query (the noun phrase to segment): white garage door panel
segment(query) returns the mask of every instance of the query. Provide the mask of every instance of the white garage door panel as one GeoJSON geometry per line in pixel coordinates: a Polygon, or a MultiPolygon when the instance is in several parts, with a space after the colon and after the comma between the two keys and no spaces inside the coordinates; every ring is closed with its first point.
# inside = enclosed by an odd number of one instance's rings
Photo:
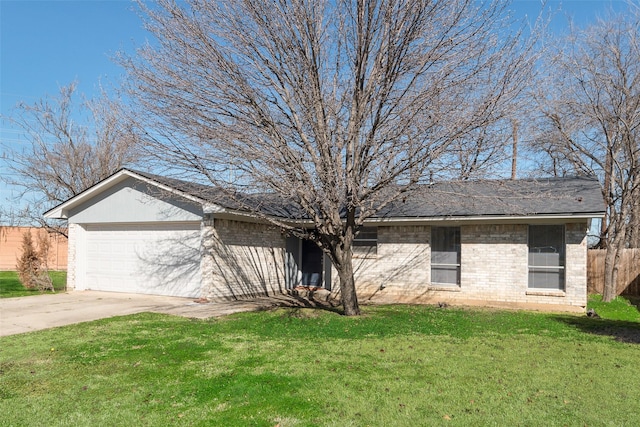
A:
{"type": "Polygon", "coordinates": [[[200,296],[200,223],[191,224],[147,224],[125,225],[87,225],[87,250],[86,289],[192,297],[200,296]]]}

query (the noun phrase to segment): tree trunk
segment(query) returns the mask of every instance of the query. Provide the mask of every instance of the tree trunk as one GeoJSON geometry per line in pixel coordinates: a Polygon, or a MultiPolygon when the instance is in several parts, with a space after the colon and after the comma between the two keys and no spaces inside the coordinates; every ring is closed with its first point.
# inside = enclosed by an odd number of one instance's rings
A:
{"type": "Polygon", "coordinates": [[[635,200],[631,209],[631,217],[629,223],[629,230],[628,247],[633,248],[640,248],[640,191],[637,191],[638,194],[630,199],[635,200]]]}
{"type": "Polygon", "coordinates": [[[609,229],[610,240],[609,240],[605,257],[605,280],[603,294],[603,302],[609,302],[617,297],[617,284],[618,268],[623,249],[625,248],[627,233],[627,226],[626,221],[628,213],[623,205],[623,209],[616,215],[610,215],[610,221],[616,221],[613,228],[609,229]]]}
{"type": "Polygon", "coordinates": [[[512,121],[513,135],[512,137],[513,141],[512,156],[512,160],[511,179],[514,180],[517,178],[517,156],[518,134],[518,123],[517,119],[512,121]]]}
{"type": "Polygon", "coordinates": [[[617,245],[614,245],[612,241],[606,248],[605,263],[605,275],[604,279],[605,281],[603,291],[603,302],[609,302],[616,298],[617,294],[617,268],[616,261],[618,250],[617,245]]]}
{"type": "Polygon", "coordinates": [[[338,270],[340,281],[343,308],[345,316],[357,316],[361,314],[358,302],[353,271],[353,263],[351,255],[351,248],[344,251],[345,254],[338,270]]]}
{"type": "Polygon", "coordinates": [[[609,228],[609,223],[611,220],[610,213],[612,202],[611,196],[612,192],[611,188],[612,162],[612,155],[611,150],[607,150],[604,175],[603,194],[604,201],[607,208],[601,223],[600,238],[599,247],[606,250],[609,246],[609,240],[610,236],[608,232],[609,228]]]}
{"type": "Polygon", "coordinates": [[[352,210],[347,213],[346,225],[344,233],[344,237],[340,253],[340,261],[337,267],[340,282],[343,308],[345,316],[357,316],[361,314],[359,307],[355,284],[353,268],[353,256],[352,247],[355,234],[355,212],[352,210]]]}
{"type": "Polygon", "coordinates": [[[620,261],[622,250],[625,246],[626,236],[626,225],[623,223],[622,227],[618,228],[615,232],[614,238],[609,243],[606,249],[607,251],[605,257],[605,280],[603,294],[603,302],[609,302],[617,297],[617,284],[618,268],[620,261]]]}

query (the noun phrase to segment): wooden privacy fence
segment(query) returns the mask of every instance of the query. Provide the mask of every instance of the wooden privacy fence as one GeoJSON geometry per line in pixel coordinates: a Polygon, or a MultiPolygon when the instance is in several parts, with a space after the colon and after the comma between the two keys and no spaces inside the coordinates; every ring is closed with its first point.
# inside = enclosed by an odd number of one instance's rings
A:
{"type": "Polygon", "coordinates": [[[20,227],[0,226],[0,270],[15,270],[18,258],[22,255],[22,243],[23,233],[29,231],[34,239],[34,243],[37,242],[37,234],[47,235],[50,243],[48,266],[51,270],[67,270],[67,250],[68,244],[67,239],[63,236],[55,234],[50,234],[45,230],[41,228],[29,227],[20,227]]]}
{"type": "MultiPolygon", "coordinates": [[[[624,249],[621,255],[618,267],[617,295],[640,296],[640,249],[624,249]]],[[[589,293],[602,293],[604,286],[605,258],[606,250],[602,249],[588,249],[587,274],[587,284],[589,293]]]]}

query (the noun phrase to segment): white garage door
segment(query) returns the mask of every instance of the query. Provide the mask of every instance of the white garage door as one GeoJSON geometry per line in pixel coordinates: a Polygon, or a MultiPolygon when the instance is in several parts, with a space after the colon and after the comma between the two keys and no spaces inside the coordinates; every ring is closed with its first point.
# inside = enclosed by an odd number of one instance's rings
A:
{"type": "Polygon", "coordinates": [[[110,225],[87,225],[86,230],[86,272],[84,289],[192,297],[200,297],[200,223],[155,223],[154,224],[110,225]]]}

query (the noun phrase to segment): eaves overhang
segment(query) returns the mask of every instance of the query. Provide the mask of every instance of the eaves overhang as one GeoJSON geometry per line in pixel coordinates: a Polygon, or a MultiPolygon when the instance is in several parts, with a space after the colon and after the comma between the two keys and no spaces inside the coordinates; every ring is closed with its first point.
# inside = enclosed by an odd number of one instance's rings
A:
{"type": "MultiPolygon", "coordinates": [[[[499,215],[457,216],[422,217],[395,217],[367,218],[364,222],[364,226],[405,225],[429,225],[482,224],[490,223],[494,224],[553,223],[565,223],[582,222],[604,217],[604,212],[582,212],[580,213],[545,214],[499,215]]],[[[230,210],[220,210],[218,211],[208,211],[216,218],[253,222],[266,222],[277,223],[294,227],[302,227],[307,228],[316,226],[312,219],[305,219],[284,218],[265,215],[258,215],[246,212],[230,210]]]]}
{"type": "Polygon", "coordinates": [[[68,219],[70,211],[74,208],[81,205],[96,196],[121,182],[129,178],[133,178],[159,189],[170,194],[179,196],[198,204],[210,206],[210,209],[220,212],[224,211],[224,208],[207,202],[203,199],[158,182],[128,169],[122,169],[68,200],[53,208],[45,212],[43,216],[48,219],[68,219]]]}
{"type": "Polygon", "coordinates": [[[542,214],[502,215],[453,216],[425,217],[395,217],[369,218],[365,221],[365,225],[435,225],[447,223],[448,224],[480,224],[484,223],[501,224],[528,223],[536,223],[551,222],[555,223],[564,222],[581,222],[604,217],[604,212],[582,212],[580,213],[542,214]]]}

